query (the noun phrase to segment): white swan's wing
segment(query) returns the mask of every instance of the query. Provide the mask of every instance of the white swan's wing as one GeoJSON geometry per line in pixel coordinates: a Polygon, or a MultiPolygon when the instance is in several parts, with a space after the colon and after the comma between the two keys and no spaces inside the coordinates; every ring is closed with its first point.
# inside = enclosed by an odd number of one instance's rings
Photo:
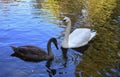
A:
{"type": "Polygon", "coordinates": [[[69,36],[68,44],[69,48],[74,48],[83,46],[87,44],[91,36],[91,35],[90,31],[91,33],[90,29],[83,28],[79,29],[81,28],[74,30],[69,36]]]}

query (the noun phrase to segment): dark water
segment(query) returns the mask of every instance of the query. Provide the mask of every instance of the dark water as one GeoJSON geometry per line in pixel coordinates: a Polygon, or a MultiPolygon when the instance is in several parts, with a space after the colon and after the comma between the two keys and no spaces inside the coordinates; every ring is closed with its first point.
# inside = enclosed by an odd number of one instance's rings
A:
{"type": "MultiPolygon", "coordinates": [[[[66,76],[71,77],[75,77],[74,73],[76,65],[79,63],[80,59],[79,54],[70,50],[67,65],[62,58],[62,55],[61,50],[56,50],[54,46],[53,48],[53,52],[55,55],[55,59],[50,66],[49,70],[45,65],[46,65],[46,61],[36,63],[30,62],[26,62],[18,58],[9,56],[13,53],[13,52],[11,48],[8,46],[12,45],[16,46],[27,45],[34,45],[43,48],[45,51],[46,49],[46,45],[48,40],[52,37],[59,37],[64,29],[59,27],[57,23],[58,21],[54,15],[47,9],[43,8],[42,5],[40,7],[41,2],[37,3],[36,1],[28,0],[14,0],[16,1],[10,0],[0,0],[0,77],[48,77],[52,76],[57,77],[64,77],[66,76]],[[39,7],[37,6],[39,3],[39,7]]],[[[59,44],[60,43],[60,39],[58,39],[59,44]]]]}

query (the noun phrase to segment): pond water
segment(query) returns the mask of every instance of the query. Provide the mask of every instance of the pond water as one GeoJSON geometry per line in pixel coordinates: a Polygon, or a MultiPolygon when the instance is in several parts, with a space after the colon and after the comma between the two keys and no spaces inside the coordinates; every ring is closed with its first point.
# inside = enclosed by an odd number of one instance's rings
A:
{"type": "MultiPolygon", "coordinates": [[[[120,29],[118,28],[120,25],[120,20],[119,22],[120,17],[119,4],[119,0],[110,0],[110,2],[106,2],[106,0],[87,0],[90,2],[88,2],[84,0],[73,0],[75,1],[69,0],[0,0],[0,55],[0,77],[67,77],[120,77],[120,58],[118,54],[119,52],[120,54],[120,46],[116,46],[120,43],[120,37],[119,33],[120,29]],[[63,16],[67,16],[71,18],[72,22],[73,28],[74,29],[78,27],[87,27],[91,25],[93,26],[88,28],[96,27],[95,28],[96,31],[97,29],[97,34],[95,38],[91,42],[88,46],[85,46],[85,49],[88,48],[84,54],[74,51],[76,50],[68,49],[68,51],[69,51],[67,55],[68,57],[67,61],[63,59],[62,50],[60,49],[61,45],[61,42],[63,38],[64,28],[60,27],[58,23],[63,16]],[[52,44],[52,49],[55,56],[55,59],[50,63],[46,61],[38,62],[27,62],[20,59],[19,58],[10,56],[13,52],[13,51],[10,47],[10,45],[16,46],[28,45],[32,45],[37,46],[47,51],[46,45],[47,45],[48,40],[53,37],[57,38],[57,40],[59,44],[59,50],[57,50],[52,44]],[[109,21],[114,18],[114,22],[109,21]],[[116,27],[114,26],[116,23],[116,27]],[[90,4],[88,3],[91,2],[90,4]],[[93,25],[98,25],[96,26],[93,25]]],[[[79,51],[81,51],[80,48],[79,51]]]]}
{"type": "MultiPolygon", "coordinates": [[[[8,46],[12,45],[15,46],[30,45],[34,45],[43,48],[44,50],[48,49],[46,47],[48,40],[52,37],[58,38],[61,34],[61,32],[65,29],[59,27],[58,22],[59,20],[47,9],[43,8],[41,4],[42,2],[42,0],[38,0],[41,2],[38,2],[30,0],[6,0],[0,0],[0,34],[1,32],[0,39],[0,77],[53,77],[51,76],[58,77],[63,77],[67,76],[69,77],[73,77],[75,76],[74,73],[76,65],[79,63],[80,59],[79,54],[77,53],[69,52],[68,62],[66,64],[62,58],[62,54],[61,50],[56,50],[54,46],[53,48],[53,52],[55,55],[55,60],[51,62],[50,68],[48,68],[44,65],[46,65],[46,61],[34,63],[35,62],[26,62],[18,58],[9,56],[13,53],[13,50],[8,46]]],[[[60,43],[60,39],[58,39],[59,44],[60,43]]]]}

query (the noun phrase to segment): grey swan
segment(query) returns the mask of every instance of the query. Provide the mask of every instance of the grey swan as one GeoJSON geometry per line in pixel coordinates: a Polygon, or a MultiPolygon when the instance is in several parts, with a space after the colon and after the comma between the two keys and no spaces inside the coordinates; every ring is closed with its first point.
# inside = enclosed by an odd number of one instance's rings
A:
{"type": "Polygon", "coordinates": [[[37,62],[45,60],[53,60],[54,59],[54,55],[51,48],[51,43],[53,42],[56,48],[58,49],[58,44],[56,38],[52,38],[48,41],[47,46],[48,53],[46,52],[42,49],[38,47],[29,45],[16,47],[14,46],[9,46],[13,49],[14,53],[10,56],[14,56],[19,58],[25,61],[30,61],[37,62]]]}

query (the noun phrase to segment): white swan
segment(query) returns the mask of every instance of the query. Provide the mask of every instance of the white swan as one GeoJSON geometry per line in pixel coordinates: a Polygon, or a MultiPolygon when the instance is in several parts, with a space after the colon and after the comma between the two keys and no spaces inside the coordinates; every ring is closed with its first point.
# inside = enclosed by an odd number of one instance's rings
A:
{"type": "Polygon", "coordinates": [[[91,29],[87,28],[80,28],[76,29],[71,33],[70,34],[71,30],[71,21],[69,17],[65,17],[63,20],[64,23],[65,21],[67,25],[66,30],[66,31],[63,42],[62,43],[62,47],[65,48],[74,48],[81,47],[87,44],[88,44],[89,41],[96,35],[96,31],[92,31],[91,29]]]}

